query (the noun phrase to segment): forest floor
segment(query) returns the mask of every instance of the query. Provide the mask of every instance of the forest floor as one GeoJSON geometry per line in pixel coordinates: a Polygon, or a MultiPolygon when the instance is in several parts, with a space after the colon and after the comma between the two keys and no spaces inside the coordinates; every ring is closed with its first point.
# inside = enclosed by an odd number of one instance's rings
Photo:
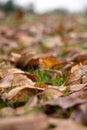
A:
{"type": "Polygon", "coordinates": [[[23,14],[22,12],[18,12],[15,14],[10,14],[4,18],[0,20],[0,130],[52,130],[87,130],[87,18],[85,15],[65,14],[59,14],[39,15],[23,14]]]}

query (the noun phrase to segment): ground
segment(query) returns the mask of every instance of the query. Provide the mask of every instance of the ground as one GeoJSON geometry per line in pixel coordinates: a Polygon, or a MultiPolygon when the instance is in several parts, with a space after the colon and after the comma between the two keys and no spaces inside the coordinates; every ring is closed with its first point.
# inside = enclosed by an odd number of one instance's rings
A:
{"type": "Polygon", "coordinates": [[[20,130],[24,129],[29,130],[33,129],[38,130],[51,130],[49,129],[58,130],[86,130],[87,122],[87,22],[86,24],[87,18],[85,14],[62,14],[58,13],[39,15],[20,12],[13,13],[6,15],[0,19],[0,130],[10,129],[11,130],[20,130]]]}

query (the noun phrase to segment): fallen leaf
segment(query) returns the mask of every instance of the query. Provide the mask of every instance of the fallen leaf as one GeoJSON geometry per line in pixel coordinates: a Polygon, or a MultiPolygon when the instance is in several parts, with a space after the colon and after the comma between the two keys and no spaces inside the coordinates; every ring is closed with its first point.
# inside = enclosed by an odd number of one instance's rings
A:
{"type": "Polygon", "coordinates": [[[21,116],[25,114],[25,110],[24,107],[18,107],[16,108],[14,114],[15,112],[15,116],[21,116]]]}
{"type": "Polygon", "coordinates": [[[85,88],[87,84],[74,84],[76,85],[66,86],[64,90],[65,91],[75,92],[81,90],[85,88]]]}
{"type": "Polygon", "coordinates": [[[43,68],[47,69],[50,68],[51,70],[51,68],[55,69],[58,68],[56,69],[61,68],[65,65],[65,62],[62,60],[55,57],[47,57],[49,58],[45,58],[42,60],[42,64],[43,68]]]}
{"type": "Polygon", "coordinates": [[[30,74],[26,73],[19,69],[13,68],[5,70],[2,71],[2,79],[0,81],[0,88],[4,88],[6,91],[6,88],[10,88],[13,89],[11,88],[22,86],[27,84],[30,85],[31,84],[32,85],[36,84],[30,79],[36,80],[34,76],[33,75],[31,76],[30,74]],[[29,77],[33,77],[31,79],[27,78],[29,77]]]}
{"type": "Polygon", "coordinates": [[[69,120],[65,119],[62,120],[51,118],[49,120],[49,126],[51,126],[49,127],[54,126],[53,130],[86,130],[87,128],[86,127],[81,125],[81,124],[76,122],[72,120],[67,119],[69,120]]]}
{"type": "Polygon", "coordinates": [[[42,100],[47,100],[56,99],[61,96],[63,95],[63,93],[57,89],[55,88],[49,88],[45,89],[41,95],[42,95],[42,100]]]}
{"type": "Polygon", "coordinates": [[[34,37],[23,34],[19,34],[21,35],[18,35],[18,42],[23,46],[31,46],[34,42],[35,44],[35,40],[34,37]]]}
{"type": "Polygon", "coordinates": [[[5,117],[11,117],[15,115],[14,109],[10,107],[4,107],[6,108],[2,108],[0,111],[0,116],[5,117]]]}
{"type": "Polygon", "coordinates": [[[77,65],[73,67],[72,67],[70,76],[68,78],[65,84],[66,85],[72,85],[79,84],[83,84],[87,83],[87,72],[86,74],[87,70],[87,66],[85,65],[77,65]]]}
{"type": "MultiPolygon", "coordinates": [[[[41,92],[45,89],[41,88],[40,88],[32,86],[24,86],[22,87],[17,87],[13,89],[7,93],[6,97],[9,102],[9,103],[13,104],[17,102],[23,102],[21,103],[28,101],[29,98],[34,95],[38,93],[39,92],[41,92]]],[[[2,95],[2,100],[3,98],[3,93],[2,95]]]]}
{"type": "Polygon", "coordinates": [[[82,123],[86,125],[87,125],[87,115],[86,117],[87,113],[87,103],[86,103],[84,104],[83,104],[77,107],[71,115],[71,118],[78,122],[82,123]]]}
{"type": "Polygon", "coordinates": [[[78,53],[72,57],[71,56],[71,61],[74,61],[80,63],[85,61],[86,59],[87,61],[87,51],[82,51],[78,53]]]}
{"type": "Polygon", "coordinates": [[[17,130],[25,130],[23,129],[30,130],[35,130],[33,129],[38,130],[43,130],[47,129],[48,121],[46,116],[42,114],[38,113],[30,113],[32,114],[28,114],[30,115],[28,116],[14,117],[3,119],[0,120],[0,130],[6,130],[4,129],[14,130],[12,129],[17,130]]]}
{"type": "Polygon", "coordinates": [[[40,105],[45,106],[58,106],[62,108],[63,109],[67,109],[73,107],[77,105],[82,104],[87,102],[87,91],[78,91],[80,92],[76,92],[68,96],[64,97],[59,97],[56,99],[48,101],[40,105]]]}
{"type": "Polygon", "coordinates": [[[35,107],[37,106],[38,102],[38,97],[36,96],[32,96],[34,97],[31,97],[25,105],[24,107],[26,110],[30,110],[35,107]]]}

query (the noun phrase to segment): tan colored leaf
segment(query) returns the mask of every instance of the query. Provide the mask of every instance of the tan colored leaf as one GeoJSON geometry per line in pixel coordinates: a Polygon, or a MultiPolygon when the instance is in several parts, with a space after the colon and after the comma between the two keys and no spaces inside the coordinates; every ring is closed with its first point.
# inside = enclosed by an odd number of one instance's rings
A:
{"type": "Polygon", "coordinates": [[[56,99],[48,101],[42,104],[43,107],[44,105],[47,106],[58,106],[64,109],[67,109],[73,107],[77,105],[82,104],[87,102],[87,91],[84,90],[84,91],[75,92],[72,94],[68,96],[64,97],[59,97],[56,99]]]}
{"type": "Polygon", "coordinates": [[[77,65],[73,67],[72,67],[70,76],[69,77],[66,83],[66,85],[72,85],[79,84],[83,84],[87,83],[87,66],[85,65],[77,65]]]}
{"type": "MultiPolygon", "coordinates": [[[[39,92],[41,92],[45,89],[41,88],[38,88],[33,86],[20,86],[22,87],[17,87],[13,89],[7,93],[6,97],[11,104],[18,102],[24,102],[28,101],[29,98],[34,95],[38,93],[39,92]]],[[[3,99],[3,94],[2,97],[3,99]]]]}
{"type": "Polygon", "coordinates": [[[15,110],[15,115],[18,116],[23,116],[25,112],[25,111],[24,107],[17,107],[15,110]]]}
{"type": "Polygon", "coordinates": [[[62,120],[51,118],[49,120],[49,126],[54,126],[53,130],[86,130],[87,128],[86,127],[81,125],[81,124],[69,119],[64,119],[62,120]]]}
{"type": "Polygon", "coordinates": [[[14,68],[10,68],[12,69],[7,69],[7,70],[2,72],[2,79],[0,81],[0,88],[2,88],[6,89],[7,88],[11,88],[12,90],[12,88],[21,86],[26,85],[34,85],[35,83],[30,79],[36,80],[34,76],[24,72],[22,70],[14,68]],[[31,78],[32,79],[29,78],[30,76],[31,78]]]}
{"type": "Polygon", "coordinates": [[[25,105],[24,107],[26,110],[30,110],[35,107],[36,107],[36,106],[38,103],[38,97],[36,96],[32,96],[34,97],[31,97],[25,105]]]}
{"type": "Polygon", "coordinates": [[[18,41],[21,45],[25,46],[29,46],[33,44],[35,41],[34,37],[23,34],[20,34],[18,37],[18,41]]]}
{"type": "Polygon", "coordinates": [[[28,130],[43,130],[47,129],[48,123],[47,117],[45,115],[38,113],[32,113],[27,116],[16,117],[3,119],[0,120],[0,130],[4,130],[8,129],[9,130],[14,130],[12,129],[17,130],[25,130],[23,129],[28,130]]]}
{"type": "Polygon", "coordinates": [[[47,88],[47,89],[43,91],[42,96],[42,101],[43,99],[48,100],[55,99],[63,95],[64,94],[57,89],[53,88],[47,88]]]}
{"type": "Polygon", "coordinates": [[[68,91],[73,92],[78,91],[84,89],[87,84],[74,84],[76,85],[66,86],[64,91],[68,91]]]}
{"type": "Polygon", "coordinates": [[[83,61],[87,60],[87,51],[82,51],[78,53],[71,58],[72,62],[73,61],[81,63],[79,62],[85,62],[83,61]]]}
{"type": "Polygon", "coordinates": [[[39,66],[39,58],[38,54],[34,51],[25,50],[25,52],[24,50],[20,57],[16,59],[16,65],[19,67],[23,68],[31,66],[39,66]]]}
{"type": "Polygon", "coordinates": [[[84,104],[83,104],[77,107],[71,115],[71,118],[78,122],[82,123],[86,125],[87,125],[87,115],[86,117],[87,113],[87,103],[86,103],[84,104]]]}
{"type": "Polygon", "coordinates": [[[4,107],[6,108],[2,108],[0,111],[0,116],[5,117],[11,117],[15,115],[14,109],[10,107],[4,107]]]}

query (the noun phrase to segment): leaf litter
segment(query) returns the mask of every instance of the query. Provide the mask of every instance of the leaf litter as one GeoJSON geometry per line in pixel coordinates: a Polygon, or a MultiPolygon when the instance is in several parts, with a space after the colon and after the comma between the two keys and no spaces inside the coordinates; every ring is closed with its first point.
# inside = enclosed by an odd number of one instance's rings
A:
{"type": "MultiPolygon", "coordinates": [[[[15,15],[15,21],[19,25],[15,28],[9,24],[0,26],[0,87],[0,130],[10,129],[11,130],[20,130],[24,129],[29,130],[33,129],[38,130],[47,130],[51,129],[56,130],[69,130],[67,129],[76,130],[86,130],[87,122],[87,52],[86,48],[87,40],[87,34],[85,29],[81,28],[81,26],[86,26],[84,22],[82,24],[81,22],[86,20],[86,18],[82,16],[74,17],[75,16],[70,17],[61,15],[57,17],[55,13],[55,19],[51,13],[52,17],[44,15],[44,16],[32,16],[30,22],[28,18],[23,21],[24,12],[20,11],[15,15]],[[33,21],[33,17],[37,17],[37,21],[33,21]]],[[[5,16],[5,21],[8,16],[5,16]]]]}

